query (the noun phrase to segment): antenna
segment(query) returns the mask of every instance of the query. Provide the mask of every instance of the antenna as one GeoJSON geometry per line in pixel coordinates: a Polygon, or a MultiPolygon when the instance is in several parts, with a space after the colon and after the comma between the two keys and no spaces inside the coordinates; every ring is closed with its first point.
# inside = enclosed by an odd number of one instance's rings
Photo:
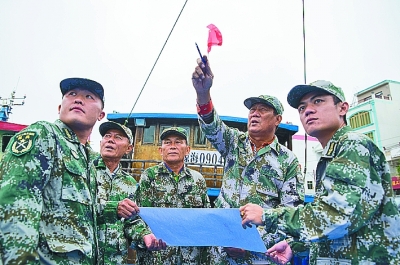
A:
{"type": "Polygon", "coordinates": [[[16,92],[15,90],[11,93],[11,97],[7,98],[4,98],[0,97],[1,102],[0,105],[0,120],[6,122],[8,121],[9,117],[9,116],[12,112],[11,111],[13,106],[20,106],[24,105],[24,98],[25,100],[26,96],[25,94],[23,97],[17,97],[15,96],[16,92]],[[21,100],[23,101],[18,101],[21,100]],[[16,101],[17,99],[17,103],[16,101]]]}
{"type": "Polygon", "coordinates": [[[350,107],[356,106],[358,102],[357,92],[357,88],[356,86],[353,90],[354,94],[353,95],[352,103],[351,103],[350,107]]]}

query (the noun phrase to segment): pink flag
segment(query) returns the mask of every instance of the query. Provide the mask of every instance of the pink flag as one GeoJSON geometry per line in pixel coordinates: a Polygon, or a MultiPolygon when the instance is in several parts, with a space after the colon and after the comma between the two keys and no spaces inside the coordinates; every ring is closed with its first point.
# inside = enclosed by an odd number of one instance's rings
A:
{"type": "Polygon", "coordinates": [[[215,45],[221,46],[222,44],[222,35],[218,28],[213,24],[211,24],[206,27],[209,28],[208,45],[208,54],[211,50],[211,47],[215,45]]]}

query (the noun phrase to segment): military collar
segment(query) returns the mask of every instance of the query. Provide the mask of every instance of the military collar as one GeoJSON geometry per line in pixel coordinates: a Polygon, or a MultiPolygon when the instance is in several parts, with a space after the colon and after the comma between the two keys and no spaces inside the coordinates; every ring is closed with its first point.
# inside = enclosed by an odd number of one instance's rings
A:
{"type": "MultiPolygon", "coordinates": [[[[162,161],[159,165],[158,168],[158,172],[163,173],[172,173],[176,174],[162,161]]],[[[187,167],[186,168],[185,163],[181,169],[180,168],[179,174],[181,174],[183,172],[188,175],[189,174],[190,174],[187,167]]]]}
{"type": "Polygon", "coordinates": [[[335,152],[338,144],[340,140],[340,138],[348,132],[352,130],[350,126],[346,126],[339,128],[328,142],[322,152],[322,157],[330,158],[334,157],[335,152]]]}
{"type": "MultiPolygon", "coordinates": [[[[68,127],[65,123],[58,119],[55,122],[55,124],[60,130],[62,134],[67,140],[71,142],[80,143],[80,142],[77,136],[73,130],[68,127]]],[[[86,146],[88,144],[87,142],[86,146]]]]}
{"type": "Polygon", "coordinates": [[[275,134],[275,137],[273,141],[269,146],[278,153],[280,152],[281,147],[278,140],[278,138],[275,134]]]}
{"type": "Polygon", "coordinates": [[[98,168],[106,168],[106,166],[100,154],[98,157],[94,162],[95,167],[98,168]]]}
{"type": "MultiPolygon", "coordinates": [[[[164,168],[169,172],[174,173],[172,169],[164,162],[162,162],[163,166],[163,168],[164,168]]],[[[179,171],[179,174],[186,169],[184,163],[182,167],[179,171]]]]}
{"type": "MultiPolygon", "coordinates": [[[[279,138],[275,135],[274,139],[270,144],[263,147],[259,149],[257,153],[261,154],[265,153],[268,149],[268,147],[269,147],[276,152],[279,153],[281,148],[278,139],[279,138]]],[[[249,141],[250,149],[253,150],[252,145],[252,141],[251,143],[250,136],[249,137],[248,132],[246,132],[246,136],[248,143],[249,141]]]]}
{"type": "Polygon", "coordinates": [[[96,168],[100,168],[107,169],[110,173],[111,174],[117,174],[120,169],[122,169],[122,167],[120,163],[118,165],[114,171],[112,172],[108,169],[102,157],[101,156],[100,154],[97,159],[94,162],[96,168]]]}

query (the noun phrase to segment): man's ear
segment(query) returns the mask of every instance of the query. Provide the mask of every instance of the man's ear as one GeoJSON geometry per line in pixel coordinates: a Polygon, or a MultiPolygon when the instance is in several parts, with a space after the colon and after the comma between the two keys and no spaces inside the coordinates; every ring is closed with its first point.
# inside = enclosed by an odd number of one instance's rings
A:
{"type": "Polygon", "coordinates": [[[58,106],[58,114],[60,114],[61,104],[58,106]]]}
{"type": "Polygon", "coordinates": [[[102,120],[105,116],[105,112],[103,111],[99,114],[98,121],[102,120]]]}
{"type": "Polygon", "coordinates": [[[349,109],[349,104],[346,102],[341,102],[340,107],[340,113],[338,113],[342,116],[346,115],[349,109]]]}
{"type": "Polygon", "coordinates": [[[159,154],[162,156],[162,148],[160,147],[158,147],[159,154]]]}
{"type": "Polygon", "coordinates": [[[276,115],[277,125],[276,123],[277,127],[281,122],[282,120],[282,115],[276,115]]]}
{"type": "Polygon", "coordinates": [[[133,145],[131,143],[128,147],[126,152],[124,153],[126,154],[130,153],[133,149],[133,145]]]}
{"type": "Polygon", "coordinates": [[[189,155],[190,154],[190,150],[191,150],[190,146],[187,146],[186,153],[186,155],[189,155]]]}

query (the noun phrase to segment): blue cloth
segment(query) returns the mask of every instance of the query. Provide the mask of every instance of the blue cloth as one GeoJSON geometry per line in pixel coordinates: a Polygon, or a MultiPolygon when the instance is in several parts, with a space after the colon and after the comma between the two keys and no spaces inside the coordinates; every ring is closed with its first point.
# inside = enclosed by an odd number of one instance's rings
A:
{"type": "Polygon", "coordinates": [[[265,253],[266,249],[264,244],[255,226],[244,229],[241,224],[241,218],[238,208],[225,209],[209,208],[169,208],[141,207],[139,214],[142,218],[150,227],[155,236],[165,242],[170,246],[218,246],[242,248],[247,250],[265,253]]]}

